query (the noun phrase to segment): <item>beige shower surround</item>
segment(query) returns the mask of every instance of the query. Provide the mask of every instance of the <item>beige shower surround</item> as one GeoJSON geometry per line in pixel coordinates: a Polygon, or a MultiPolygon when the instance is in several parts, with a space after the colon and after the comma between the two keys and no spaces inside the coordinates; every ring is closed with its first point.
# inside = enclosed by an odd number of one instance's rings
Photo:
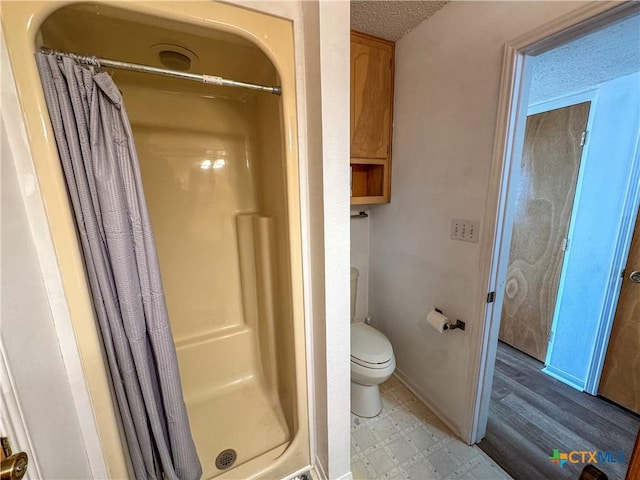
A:
{"type": "MultiPolygon", "coordinates": [[[[198,278],[184,274],[178,280],[171,273],[171,254],[161,233],[158,248],[194,438],[209,476],[219,474],[217,478],[280,478],[310,464],[306,382],[297,150],[296,129],[294,58],[291,22],[226,4],[203,2],[98,2],[110,15],[101,15],[94,28],[121,27],[132,20],[159,29],[182,24],[169,40],[188,43],[204,37],[214,42],[230,39],[224,32],[238,35],[237,48],[255,56],[247,62],[247,70],[257,70],[250,82],[276,81],[283,87],[283,98],[224,91],[215,87],[192,84],[176,95],[178,81],[147,78],[143,89],[136,85],[135,74],[116,73],[114,77],[123,90],[139,148],[143,175],[154,230],[160,230],[165,206],[161,188],[153,194],[147,184],[153,173],[154,148],[172,152],[184,141],[194,148],[196,155],[206,150],[205,137],[198,129],[217,122],[209,106],[218,102],[240,130],[230,131],[218,149],[247,155],[245,172],[237,158],[219,172],[195,172],[194,182],[214,182],[231,188],[223,196],[204,198],[196,191],[192,217],[201,221],[214,201],[239,214],[233,223],[222,223],[221,248],[226,275],[224,283],[213,276],[198,278]],[[207,443],[222,430],[237,435],[233,422],[221,423],[223,419],[247,417],[256,398],[265,403],[264,416],[258,415],[254,421],[271,418],[263,435],[254,430],[239,438],[260,443],[245,456],[239,451],[239,466],[221,474],[210,466],[210,453],[219,451],[219,445],[207,443]],[[209,281],[202,303],[206,313],[194,308],[194,301],[181,303],[174,300],[194,292],[184,284],[209,281]],[[149,115],[143,106],[154,88],[166,92],[154,98],[154,105],[162,104],[166,115],[149,115]],[[248,152],[241,152],[243,128],[259,132],[248,152]],[[207,425],[211,409],[225,411],[219,422],[207,425]],[[232,393],[240,377],[248,387],[244,394],[232,393]],[[226,321],[215,325],[205,320],[207,312],[226,321]],[[226,351],[234,358],[212,357],[210,346],[219,353],[226,351]],[[251,44],[258,46],[274,66],[263,60],[251,44]],[[154,138],[162,128],[166,132],[160,146],[154,138]],[[204,369],[209,374],[206,382],[197,374],[204,369]],[[192,103],[191,116],[181,110],[192,103]],[[177,126],[182,112],[184,129],[177,126]],[[214,100],[222,94],[230,99],[214,100]],[[176,323],[174,317],[187,319],[176,323]],[[271,444],[267,452],[260,449],[271,444]]],[[[43,42],[42,24],[59,8],[76,2],[7,2],[2,5],[3,29],[16,80],[32,152],[88,386],[110,478],[127,478],[126,455],[112,398],[70,208],[32,52],[43,42]]],[[[211,225],[184,234],[211,240],[211,225]]],[[[58,41],[84,45],[67,28],[58,41]]],[[[138,45],[130,42],[121,47],[134,50],[138,45]]],[[[124,40],[116,29],[114,43],[124,40]]],[[[98,53],[89,44],[85,53],[98,53]]],[[[128,51],[114,57],[123,59],[128,51]]]]}

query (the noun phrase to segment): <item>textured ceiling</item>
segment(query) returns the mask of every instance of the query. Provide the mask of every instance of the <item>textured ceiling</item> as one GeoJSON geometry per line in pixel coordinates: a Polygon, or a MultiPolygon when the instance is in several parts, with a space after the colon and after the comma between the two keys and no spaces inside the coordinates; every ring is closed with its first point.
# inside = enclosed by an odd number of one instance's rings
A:
{"type": "Polygon", "coordinates": [[[604,82],[640,71],[640,15],[636,15],[535,57],[530,94],[530,103],[535,103],[581,91],[604,82]]]}
{"type": "Polygon", "coordinates": [[[418,1],[408,0],[404,1],[386,0],[351,0],[351,29],[393,41],[397,41],[423,21],[431,16],[437,11],[446,5],[447,1],[418,1]]]}

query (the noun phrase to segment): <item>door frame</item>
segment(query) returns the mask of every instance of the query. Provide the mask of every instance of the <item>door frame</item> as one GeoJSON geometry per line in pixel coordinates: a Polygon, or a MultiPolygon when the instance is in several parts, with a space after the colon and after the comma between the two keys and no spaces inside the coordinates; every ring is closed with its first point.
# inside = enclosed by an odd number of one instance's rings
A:
{"type": "MultiPolygon", "coordinates": [[[[513,222],[515,191],[512,176],[522,154],[532,65],[529,56],[540,54],[640,11],[640,3],[632,2],[619,3],[595,2],[577,9],[518,38],[505,44],[498,109],[485,222],[485,230],[481,255],[481,269],[482,287],[488,292],[496,292],[493,301],[484,305],[484,318],[480,319],[481,332],[477,337],[475,348],[478,353],[473,360],[477,378],[474,391],[470,398],[471,430],[470,443],[477,443],[485,436],[488,417],[506,275],[513,222]]],[[[629,209],[637,207],[640,197],[640,188],[635,192],[628,191],[624,218],[630,221],[629,209]]],[[[631,177],[637,178],[640,174],[638,147],[631,177]]],[[[610,324],[607,332],[601,325],[598,338],[602,341],[610,332],[610,324]]],[[[628,237],[630,226],[628,221],[622,227],[622,237],[628,237]]],[[[619,248],[617,255],[625,249],[619,248]]]]}

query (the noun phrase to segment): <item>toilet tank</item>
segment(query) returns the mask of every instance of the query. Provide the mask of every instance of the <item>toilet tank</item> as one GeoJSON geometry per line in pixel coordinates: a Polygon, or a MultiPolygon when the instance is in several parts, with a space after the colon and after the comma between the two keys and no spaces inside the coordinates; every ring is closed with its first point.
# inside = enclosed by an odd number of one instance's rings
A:
{"type": "Polygon", "coordinates": [[[354,267],[351,267],[351,308],[351,322],[353,322],[355,317],[356,306],[357,286],[358,281],[359,273],[358,269],[354,267]]]}

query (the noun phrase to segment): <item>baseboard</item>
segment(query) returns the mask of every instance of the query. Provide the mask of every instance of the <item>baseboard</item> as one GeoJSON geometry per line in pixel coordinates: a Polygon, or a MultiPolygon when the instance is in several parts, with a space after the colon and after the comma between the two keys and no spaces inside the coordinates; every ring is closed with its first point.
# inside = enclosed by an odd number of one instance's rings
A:
{"type": "Polygon", "coordinates": [[[328,478],[322,466],[322,464],[318,458],[316,456],[312,472],[312,476],[314,480],[328,480],[328,478]]]}
{"type": "Polygon", "coordinates": [[[465,443],[468,443],[463,438],[460,431],[460,427],[447,416],[440,411],[431,400],[428,395],[425,395],[416,384],[411,381],[400,369],[396,368],[396,369],[393,375],[402,383],[426,406],[450,429],[452,430],[455,435],[465,443]]]}
{"type": "Polygon", "coordinates": [[[580,391],[584,391],[586,383],[575,377],[565,372],[550,365],[546,365],[542,370],[542,372],[562,382],[575,389],[580,391]]]}
{"type": "MultiPolygon", "coordinates": [[[[316,458],[315,466],[310,470],[311,475],[314,480],[328,480],[328,477],[324,471],[320,462],[318,458],[316,458]]],[[[343,475],[334,480],[353,480],[351,470],[343,475]]]]}
{"type": "Polygon", "coordinates": [[[337,479],[335,480],[353,480],[353,477],[351,471],[348,472],[337,479]]]}

